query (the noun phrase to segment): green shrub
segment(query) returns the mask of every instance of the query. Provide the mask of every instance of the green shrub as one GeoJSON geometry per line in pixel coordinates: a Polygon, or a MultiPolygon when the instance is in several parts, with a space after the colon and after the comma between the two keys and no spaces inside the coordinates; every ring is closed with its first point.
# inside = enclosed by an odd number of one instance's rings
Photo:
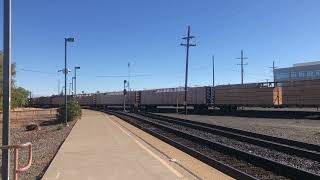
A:
{"type": "Polygon", "coordinates": [[[64,125],[65,124],[61,123],[57,126],[57,130],[59,130],[63,129],[64,125]]]}
{"type": "MultiPolygon", "coordinates": [[[[82,113],[80,105],[75,101],[69,101],[67,107],[67,116],[68,122],[71,121],[76,120],[80,118],[81,118],[82,113]]],[[[61,105],[59,109],[58,108],[57,119],[62,122],[65,122],[65,105],[61,105]]]]}

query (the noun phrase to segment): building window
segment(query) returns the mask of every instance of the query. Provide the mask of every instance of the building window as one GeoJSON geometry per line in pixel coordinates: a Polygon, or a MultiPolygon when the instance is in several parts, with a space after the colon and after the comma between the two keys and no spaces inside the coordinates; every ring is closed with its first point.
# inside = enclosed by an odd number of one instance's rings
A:
{"type": "Polygon", "coordinates": [[[307,71],[307,77],[313,77],[313,71],[307,71]]]}
{"type": "Polygon", "coordinates": [[[278,80],[289,79],[289,73],[288,72],[284,72],[282,73],[275,73],[275,78],[278,80]]]}
{"type": "Polygon", "coordinates": [[[301,71],[299,73],[299,78],[302,78],[307,77],[307,72],[301,71]]]}
{"type": "Polygon", "coordinates": [[[297,78],[297,72],[291,72],[291,78],[297,78]]]}

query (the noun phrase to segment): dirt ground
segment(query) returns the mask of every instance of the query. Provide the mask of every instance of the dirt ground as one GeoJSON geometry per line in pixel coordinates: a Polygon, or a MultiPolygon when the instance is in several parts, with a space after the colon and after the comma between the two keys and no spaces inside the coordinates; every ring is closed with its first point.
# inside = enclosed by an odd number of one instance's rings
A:
{"type": "MultiPolygon", "coordinates": [[[[56,117],[57,109],[55,108],[48,109],[36,108],[16,108],[18,109],[14,109],[11,113],[11,127],[15,128],[18,127],[22,127],[30,123],[35,123],[39,124],[46,121],[56,119],[56,117]]],[[[2,125],[2,112],[0,112],[0,122],[2,125]]]]}
{"type": "MultiPolygon", "coordinates": [[[[41,125],[39,130],[30,131],[26,131],[24,125],[20,124],[20,126],[11,128],[11,144],[20,144],[28,142],[31,142],[33,146],[33,160],[31,168],[27,171],[23,172],[19,175],[19,179],[24,180],[41,179],[41,178],[51,161],[70,132],[76,121],[70,122],[68,127],[66,127],[55,120],[55,118],[48,118],[47,113],[40,112],[39,115],[39,121],[33,121],[41,125]]],[[[19,154],[20,154],[20,159],[19,161],[22,166],[27,163],[28,154],[28,150],[21,150],[19,154]]],[[[2,138],[2,128],[0,128],[0,141],[2,138]]],[[[24,123],[26,122],[30,122],[30,119],[24,119],[24,123]]],[[[1,156],[2,152],[0,150],[0,166],[1,164],[1,156]]],[[[13,153],[11,156],[11,160],[13,163],[13,153]]]]}
{"type": "Polygon", "coordinates": [[[249,131],[257,133],[269,135],[284,138],[305,142],[320,145],[320,120],[298,119],[288,119],[266,118],[240,117],[228,116],[199,115],[185,115],[170,113],[162,113],[160,114],[165,115],[182,118],[186,118],[192,120],[218,125],[249,131]]]}

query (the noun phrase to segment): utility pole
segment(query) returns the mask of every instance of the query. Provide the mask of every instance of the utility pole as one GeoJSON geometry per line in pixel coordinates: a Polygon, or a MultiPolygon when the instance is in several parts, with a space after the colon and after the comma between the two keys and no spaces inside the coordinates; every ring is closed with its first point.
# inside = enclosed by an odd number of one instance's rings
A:
{"type": "MultiPolygon", "coordinates": [[[[2,140],[2,144],[3,146],[8,145],[10,145],[10,122],[11,88],[11,0],[4,0],[3,8],[4,10],[3,23],[3,49],[4,47],[3,56],[3,121],[2,140]]],[[[9,180],[10,166],[10,153],[8,149],[3,149],[2,152],[2,180],[9,180]]]]}
{"type": "Polygon", "coordinates": [[[241,61],[241,63],[236,65],[240,65],[241,67],[241,84],[243,84],[244,71],[244,67],[242,66],[247,65],[248,65],[248,63],[244,63],[244,60],[249,58],[245,57],[244,58],[243,50],[241,50],[241,57],[236,59],[240,59],[241,61]]]}
{"type": "Polygon", "coordinates": [[[127,89],[128,97],[128,103],[127,103],[129,106],[129,111],[130,109],[130,90],[131,92],[130,87],[130,83],[131,73],[131,69],[130,62],[128,62],[128,76],[127,87],[128,91],[127,89]]]}
{"type": "Polygon", "coordinates": [[[278,68],[276,67],[275,66],[275,62],[273,60],[273,64],[272,67],[269,68],[272,68],[273,76],[273,81],[275,84],[276,79],[275,81],[275,74],[274,76],[275,72],[275,68],[278,68]]]}
{"type": "Polygon", "coordinates": [[[211,90],[212,96],[212,100],[211,98],[212,103],[214,103],[215,97],[215,86],[214,88],[215,84],[215,57],[213,54],[212,59],[212,66],[213,64],[212,71],[212,76],[213,74],[212,79],[212,92],[211,90]]]}
{"type": "Polygon", "coordinates": [[[188,26],[188,28],[187,37],[183,37],[182,39],[187,41],[187,43],[185,44],[182,43],[179,45],[184,46],[185,46],[187,51],[186,52],[186,62],[185,79],[185,88],[184,101],[184,105],[185,115],[187,115],[187,93],[188,73],[188,69],[189,53],[189,47],[192,46],[197,46],[194,44],[190,44],[190,40],[196,37],[190,35],[190,26],[188,26]]]}
{"type": "Polygon", "coordinates": [[[57,95],[61,94],[60,93],[60,80],[58,80],[58,91],[57,95]]]}

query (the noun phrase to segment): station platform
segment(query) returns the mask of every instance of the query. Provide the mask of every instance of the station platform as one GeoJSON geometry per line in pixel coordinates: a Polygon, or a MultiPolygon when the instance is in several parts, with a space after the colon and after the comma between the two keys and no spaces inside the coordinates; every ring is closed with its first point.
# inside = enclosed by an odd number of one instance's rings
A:
{"type": "Polygon", "coordinates": [[[83,180],[120,179],[151,179],[155,180],[160,179],[197,179],[188,172],[181,168],[172,166],[169,162],[163,159],[160,154],[138,139],[137,139],[110,118],[110,116],[104,113],[88,110],[83,110],[83,116],[75,125],[50,165],[42,179],[47,180],[59,180],[63,179],[70,180],[83,180]]]}

